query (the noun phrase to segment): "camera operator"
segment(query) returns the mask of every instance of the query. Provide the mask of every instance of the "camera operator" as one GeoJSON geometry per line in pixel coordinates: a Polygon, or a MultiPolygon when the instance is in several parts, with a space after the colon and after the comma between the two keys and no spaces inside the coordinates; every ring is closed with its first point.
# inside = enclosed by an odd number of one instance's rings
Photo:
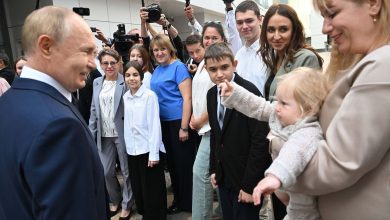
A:
{"type": "Polygon", "coordinates": [[[164,14],[161,14],[159,19],[154,21],[155,20],[148,20],[150,19],[149,14],[147,7],[142,7],[140,8],[141,30],[141,36],[143,39],[145,48],[149,49],[150,40],[149,36],[147,32],[148,30],[152,37],[157,36],[158,32],[154,30],[154,29],[150,23],[152,21],[162,26],[163,30],[168,32],[168,35],[177,52],[176,51],[176,55],[182,62],[186,62],[184,61],[183,50],[183,46],[182,41],[180,37],[176,28],[171,25],[164,14]]]}
{"type": "Polygon", "coordinates": [[[194,15],[194,10],[190,4],[189,6],[185,7],[184,8],[184,13],[188,20],[188,25],[191,29],[192,30],[191,34],[194,34],[201,35],[202,33],[203,28],[197,20],[194,15]]]}

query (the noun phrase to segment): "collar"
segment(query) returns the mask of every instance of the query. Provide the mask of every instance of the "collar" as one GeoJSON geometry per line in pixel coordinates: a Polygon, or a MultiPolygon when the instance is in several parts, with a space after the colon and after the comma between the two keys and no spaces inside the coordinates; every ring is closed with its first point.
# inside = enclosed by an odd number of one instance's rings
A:
{"type": "Polygon", "coordinates": [[[41,72],[37,70],[31,68],[27,66],[24,66],[22,72],[20,76],[20,78],[26,78],[36,80],[47,84],[53,87],[57,90],[70,102],[72,101],[72,97],[71,92],[70,92],[66,89],[57,81],[52,77],[49,74],[41,72]]]}
{"type": "Polygon", "coordinates": [[[138,90],[133,96],[131,93],[131,89],[128,90],[128,98],[133,98],[142,96],[146,89],[146,87],[143,83],[140,88],[138,90]]]}

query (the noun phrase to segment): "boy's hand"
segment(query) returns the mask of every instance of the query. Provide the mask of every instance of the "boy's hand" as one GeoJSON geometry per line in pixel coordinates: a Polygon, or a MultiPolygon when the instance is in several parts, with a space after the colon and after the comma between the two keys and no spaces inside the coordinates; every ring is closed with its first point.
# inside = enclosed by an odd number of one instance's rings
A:
{"type": "Polygon", "coordinates": [[[213,189],[217,188],[218,184],[217,186],[216,175],[214,172],[213,175],[212,173],[210,177],[211,181],[211,182],[213,189]]]}
{"type": "Polygon", "coordinates": [[[226,79],[225,82],[220,83],[218,86],[219,86],[221,90],[220,89],[221,93],[221,97],[228,97],[233,93],[234,89],[233,85],[229,82],[226,79]]]}
{"type": "Polygon", "coordinates": [[[281,187],[281,183],[279,179],[276,177],[272,175],[268,175],[268,176],[261,180],[254,189],[253,192],[253,200],[255,205],[259,205],[261,202],[261,195],[264,194],[270,194],[281,187]]]}
{"type": "Polygon", "coordinates": [[[239,192],[238,201],[238,202],[247,203],[253,203],[253,200],[252,196],[241,189],[239,192]]]}

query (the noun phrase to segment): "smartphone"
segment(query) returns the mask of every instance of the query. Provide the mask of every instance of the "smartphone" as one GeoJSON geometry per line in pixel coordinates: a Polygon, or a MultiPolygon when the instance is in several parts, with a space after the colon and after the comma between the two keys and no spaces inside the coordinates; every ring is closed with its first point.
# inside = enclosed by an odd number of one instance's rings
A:
{"type": "Polygon", "coordinates": [[[92,32],[96,32],[96,27],[90,27],[92,32]]]}

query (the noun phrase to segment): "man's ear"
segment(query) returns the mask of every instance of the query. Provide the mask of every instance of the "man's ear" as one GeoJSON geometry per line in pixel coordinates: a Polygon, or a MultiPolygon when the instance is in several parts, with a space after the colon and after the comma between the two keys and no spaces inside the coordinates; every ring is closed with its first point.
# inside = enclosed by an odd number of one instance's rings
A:
{"type": "Polygon", "coordinates": [[[236,61],[235,59],[232,64],[234,68],[236,68],[238,63],[237,59],[236,61]]]}
{"type": "Polygon", "coordinates": [[[369,14],[373,17],[377,17],[382,7],[382,1],[384,0],[368,0],[369,4],[369,14]]]}
{"type": "Polygon", "coordinates": [[[38,49],[42,56],[50,56],[54,42],[50,37],[46,35],[43,35],[39,37],[37,42],[38,46],[38,49]]]}

